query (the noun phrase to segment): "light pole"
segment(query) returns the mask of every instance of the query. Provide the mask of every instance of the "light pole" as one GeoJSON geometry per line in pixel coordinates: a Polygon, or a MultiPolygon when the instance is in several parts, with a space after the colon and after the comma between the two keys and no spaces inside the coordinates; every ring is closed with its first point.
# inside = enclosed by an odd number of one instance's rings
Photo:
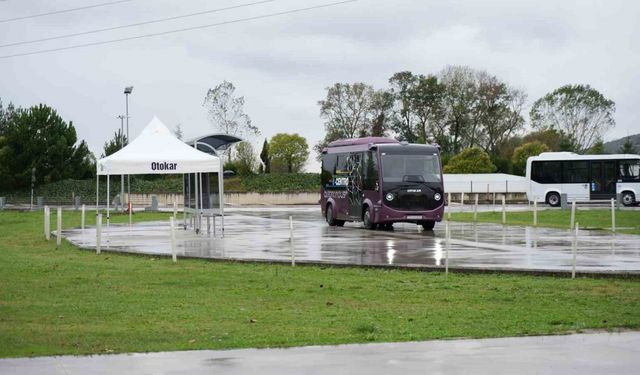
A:
{"type": "MultiPolygon", "coordinates": [[[[130,93],[131,95],[133,88],[133,86],[129,86],[125,87],[124,92],[126,100],[126,116],[127,144],[129,140],[129,122],[128,101],[128,97],[130,93]]],[[[130,210],[132,209],[130,201],[130,175],[127,175],[127,179],[128,201],[128,209],[130,210]]]]}
{"type": "MultiPolygon", "coordinates": [[[[123,213],[124,211],[124,175],[121,175],[121,185],[120,204],[120,208],[123,213]]],[[[120,133],[120,137],[124,137],[124,120],[125,116],[123,115],[118,115],[117,118],[120,119],[121,125],[120,133]]]]}

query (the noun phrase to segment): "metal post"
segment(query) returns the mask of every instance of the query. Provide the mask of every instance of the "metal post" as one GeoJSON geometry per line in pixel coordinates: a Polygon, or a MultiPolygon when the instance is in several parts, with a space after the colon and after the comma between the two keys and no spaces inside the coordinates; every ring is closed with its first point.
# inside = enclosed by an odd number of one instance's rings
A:
{"type": "Polygon", "coordinates": [[[574,228],[575,218],[576,207],[576,203],[575,199],[572,203],[571,207],[570,222],[570,229],[572,229],[574,228]]]}
{"type": "Polygon", "coordinates": [[[108,232],[110,224],[110,215],[109,217],[110,209],[110,203],[111,205],[110,196],[110,176],[111,175],[107,174],[107,183],[106,210],[106,214],[107,232],[108,232]]]}
{"type": "Polygon", "coordinates": [[[503,194],[502,199],[502,224],[505,225],[506,223],[506,206],[505,197],[503,194]]]}
{"type": "Polygon", "coordinates": [[[85,225],[85,211],[86,207],[84,203],[82,206],[81,213],[81,229],[84,233],[85,225]]]}
{"type": "Polygon", "coordinates": [[[56,250],[61,244],[61,240],[62,234],[61,236],[62,224],[62,211],[61,207],[57,207],[57,219],[56,246],[56,250]]]}
{"type": "MultiPolygon", "coordinates": [[[[123,213],[124,209],[124,174],[121,174],[121,180],[120,201],[120,208],[123,213]]],[[[125,116],[121,115],[120,115],[116,117],[119,118],[121,122],[121,129],[120,135],[124,137],[124,120],[125,116]]],[[[128,133],[126,141],[128,142],[128,133]]],[[[127,144],[123,144],[123,148],[125,145],[127,144]]]]}
{"type": "Polygon", "coordinates": [[[174,194],[173,207],[173,217],[175,221],[177,217],[177,202],[174,194]]]}
{"type": "Polygon", "coordinates": [[[464,192],[461,192],[461,210],[462,212],[462,208],[464,204],[464,192]]]}
{"type": "Polygon", "coordinates": [[[98,215],[99,211],[99,176],[97,173],[96,178],[96,216],[98,215]]]}
{"type": "Polygon", "coordinates": [[[476,194],[475,197],[474,210],[473,217],[473,221],[475,222],[477,221],[477,217],[478,201],[478,194],[476,194]]]}
{"type": "Polygon", "coordinates": [[[449,252],[450,232],[450,225],[449,221],[446,221],[445,224],[445,278],[449,277],[448,276],[448,266],[449,252]]]}
{"type": "Polygon", "coordinates": [[[447,200],[448,205],[447,212],[448,220],[451,220],[451,204],[452,206],[451,193],[449,192],[446,194],[448,195],[447,200]]]}
{"type": "Polygon", "coordinates": [[[96,218],[96,253],[99,254],[101,253],[101,243],[102,223],[102,214],[98,214],[96,218]]]}
{"type": "Polygon", "coordinates": [[[617,232],[616,231],[615,212],[615,201],[612,197],[611,202],[611,211],[612,229],[613,233],[617,232]]]}
{"type": "Polygon", "coordinates": [[[292,267],[295,267],[295,257],[294,244],[293,229],[293,225],[292,216],[289,216],[290,228],[290,247],[291,263],[292,267]]]}
{"type": "Polygon", "coordinates": [[[219,180],[218,178],[219,184],[219,200],[221,219],[221,237],[224,237],[224,208],[224,166],[223,162],[222,155],[219,155],[219,180]]]}
{"type": "Polygon", "coordinates": [[[534,200],[533,205],[533,225],[534,227],[537,226],[537,200],[534,200]]]}
{"type": "Polygon", "coordinates": [[[171,217],[170,220],[171,240],[171,244],[172,258],[173,262],[177,262],[176,246],[175,231],[175,221],[174,217],[171,217]]]}
{"type": "MultiPolygon", "coordinates": [[[[129,120],[128,103],[128,99],[129,93],[126,92],[127,91],[125,88],[126,107],[126,119],[127,141],[127,145],[130,138],[129,137],[129,120]]],[[[127,175],[127,192],[128,208],[130,212],[132,208],[132,207],[130,203],[130,175],[127,175]]],[[[129,224],[131,225],[131,214],[129,224]]]]}
{"type": "Polygon", "coordinates": [[[578,236],[579,225],[580,224],[576,223],[574,234],[572,250],[572,279],[575,279],[576,267],[577,248],[578,236]]]}
{"type": "Polygon", "coordinates": [[[50,207],[45,205],[44,210],[44,230],[45,238],[48,242],[50,239],[50,207]]]}
{"type": "Polygon", "coordinates": [[[32,169],[31,189],[31,197],[30,210],[33,210],[33,201],[34,193],[35,177],[35,173],[36,169],[34,166],[32,169]]]}

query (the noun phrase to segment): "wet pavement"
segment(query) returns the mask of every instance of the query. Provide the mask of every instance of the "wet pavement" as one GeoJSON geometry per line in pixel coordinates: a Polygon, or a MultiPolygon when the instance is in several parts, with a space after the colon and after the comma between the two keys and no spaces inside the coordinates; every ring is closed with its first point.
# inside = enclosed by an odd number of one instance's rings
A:
{"type": "Polygon", "coordinates": [[[640,332],[624,332],[620,333],[598,333],[557,336],[547,336],[468,340],[450,340],[417,342],[304,347],[285,349],[259,349],[213,350],[87,356],[71,356],[7,359],[0,359],[0,374],[39,375],[165,374],[228,374],[330,374],[334,375],[347,374],[357,375],[446,373],[453,374],[637,374],[640,367],[640,332]]]}
{"type": "MultiPolygon", "coordinates": [[[[196,235],[192,230],[176,230],[177,256],[182,257],[290,262],[292,252],[297,263],[444,268],[446,255],[445,223],[438,223],[434,231],[424,231],[415,224],[396,224],[392,231],[372,231],[363,229],[360,223],[348,223],[343,227],[329,227],[322,218],[318,207],[300,207],[238,208],[230,209],[225,219],[225,238],[205,234],[196,235]],[[290,242],[289,215],[293,218],[294,238],[290,242]]],[[[568,230],[542,228],[451,222],[448,263],[450,269],[556,272],[572,272],[572,233],[568,230]]],[[[616,234],[594,230],[581,230],[578,239],[576,270],[580,273],[613,273],[640,274],[640,236],[616,234]]],[[[171,255],[169,221],[140,223],[132,225],[113,225],[103,231],[102,251],[116,251],[157,255],[171,255]]],[[[96,249],[96,228],[87,228],[84,232],[79,229],[63,231],[63,236],[81,248],[96,249]]]]}

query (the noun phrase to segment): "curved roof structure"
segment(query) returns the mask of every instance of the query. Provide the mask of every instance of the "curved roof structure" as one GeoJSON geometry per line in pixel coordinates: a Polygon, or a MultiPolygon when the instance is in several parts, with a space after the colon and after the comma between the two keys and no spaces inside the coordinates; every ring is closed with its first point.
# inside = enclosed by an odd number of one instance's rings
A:
{"type": "Polygon", "coordinates": [[[204,135],[190,140],[186,142],[184,142],[193,147],[195,147],[200,151],[211,154],[215,154],[226,150],[236,143],[243,141],[241,138],[234,136],[226,134],[210,134],[208,135],[204,135]]]}

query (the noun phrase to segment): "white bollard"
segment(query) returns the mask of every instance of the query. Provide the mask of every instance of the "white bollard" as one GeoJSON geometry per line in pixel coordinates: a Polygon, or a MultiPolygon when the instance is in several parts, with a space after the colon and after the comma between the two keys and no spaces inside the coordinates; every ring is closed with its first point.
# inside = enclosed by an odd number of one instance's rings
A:
{"type": "Polygon", "coordinates": [[[451,194],[449,191],[447,194],[447,203],[448,205],[447,210],[447,214],[448,220],[451,220],[451,206],[452,202],[451,198],[451,194]]]}
{"type": "Polygon", "coordinates": [[[84,233],[85,225],[85,212],[86,208],[85,204],[83,204],[81,210],[81,229],[84,233]]]}
{"type": "Polygon", "coordinates": [[[475,197],[474,210],[473,217],[473,221],[475,222],[477,221],[477,217],[478,201],[478,194],[476,194],[475,197]]]}
{"type": "Polygon", "coordinates": [[[133,212],[132,204],[130,201],[128,205],[129,215],[129,226],[131,230],[132,222],[132,210],[133,212]]]}
{"type": "Polygon", "coordinates": [[[579,225],[580,224],[576,223],[573,242],[572,251],[572,279],[575,279],[576,267],[577,246],[579,225]]]}
{"type": "Polygon", "coordinates": [[[460,199],[461,205],[461,210],[462,212],[462,208],[464,205],[464,192],[461,192],[461,199],[460,197],[461,201],[460,199]]]}
{"type": "Polygon", "coordinates": [[[503,194],[502,199],[502,224],[505,225],[506,223],[506,204],[505,197],[503,194]]]}
{"type": "Polygon", "coordinates": [[[533,205],[533,226],[536,227],[537,225],[537,200],[534,200],[533,205]]]}
{"type": "Polygon", "coordinates": [[[61,244],[61,240],[62,234],[61,236],[62,224],[62,211],[61,207],[57,207],[57,227],[56,246],[56,250],[61,244]]]}
{"type": "Polygon", "coordinates": [[[572,203],[571,209],[570,222],[570,229],[572,229],[574,228],[575,218],[576,207],[576,203],[575,199],[572,203]]]}
{"type": "Polygon", "coordinates": [[[177,202],[175,198],[174,197],[173,206],[173,217],[175,221],[177,217],[177,202]]]}
{"type": "Polygon", "coordinates": [[[291,263],[292,267],[295,267],[295,255],[294,248],[293,225],[292,216],[289,216],[290,226],[290,249],[291,263]]]}
{"type": "Polygon", "coordinates": [[[96,218],[96,253],[99,254],[101,253],[101,249],[102,221],[102,214],[98,214],[96,218]]]}
{"type": "Polygon", "coordinates": [[[177,262],[176,244],[175,231],[175,221],[174,217],[171,217],[170,220],[171,240],[171,244],[172,258],[173,262],[177,262]]]}
{"type": "Polygon", "coordinates": [[[449,277],[448,276],[448,262],[449,248],[450,232],[449,221],[445,222],[445,278],[449,277]]]}
{"type": "Polygon", "coordinates": [[[613,233],[617,232],[616,231],[615,212],[615,201],[612,197],[611,202],[611,211],[612,229],[613,233]]]}
{"type": "Polygon", "coordinates": [[[45,238],[48,242],[50,239],[50,209],[47,205],[44,208],[44,230],[45,238]]]}

